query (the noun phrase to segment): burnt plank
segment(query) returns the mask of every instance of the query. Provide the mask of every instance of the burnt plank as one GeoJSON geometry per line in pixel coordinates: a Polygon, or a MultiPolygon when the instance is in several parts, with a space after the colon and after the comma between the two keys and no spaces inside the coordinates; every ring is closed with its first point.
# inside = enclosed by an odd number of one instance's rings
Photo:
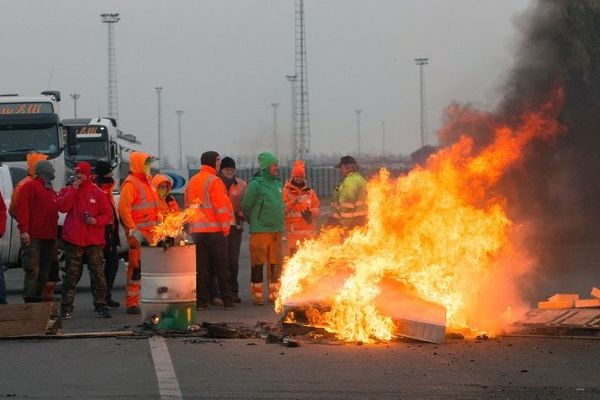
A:
{"type": "Polygon", "coordinates": [[[16,304],[0,305],[0,322],[15,321],[23,321],[33,319],[48,319],[53,303],[47,302],[49,303],[38,303],[16,304]]]}

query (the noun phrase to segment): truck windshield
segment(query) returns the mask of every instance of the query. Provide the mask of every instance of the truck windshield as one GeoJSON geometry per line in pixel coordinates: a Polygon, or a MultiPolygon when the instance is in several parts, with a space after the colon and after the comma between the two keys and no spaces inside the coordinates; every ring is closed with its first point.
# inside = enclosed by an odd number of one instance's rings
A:
{"type": "Polygon", "coordinates": [[[92,160],[108,160],[107,142],[105,141],[78,140],[78,153],[76,159],[80,161],[85,160],[87,161],[92,160]]]}
{"type": "Polygon", "coordinates": [[[36,150],[51,155],[59,153],[59,143],[58,128],[57,124],[50,124],[17,124],[13,125],[9,124],[4,125],[0,125],[0,157],[7,159],[11,159],[15,156],[19,156],[25,160],[24,155],[31,150],[36,150]]]}

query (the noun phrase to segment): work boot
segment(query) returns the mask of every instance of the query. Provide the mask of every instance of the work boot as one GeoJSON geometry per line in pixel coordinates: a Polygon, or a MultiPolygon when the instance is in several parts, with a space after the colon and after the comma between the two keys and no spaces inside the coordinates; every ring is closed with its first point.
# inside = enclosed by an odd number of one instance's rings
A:
{"type": "Polygon", "coordinates": [[[65,320],[71,319],[73,316],[72,312],[68,310],[62,310],[61,313],[61,318],[65,320]]]}
{"type": "Polygon", "coordinates": [[[239,298],[238,294],[234,294],[233,298],[233,302],[236,303],[241,303],[242,301],[240,297],[239,298]]]}
{"type": "Polygon", "coordinates": [[[223,306],[225,310],[231,310],[234,308],[234,304],[232,299],[230,298],[225,298],[223,302],[223,306]]]}
{"type": "Polygon", "coordinates": [[[251,283],[250,286],[250,290],[252,298],[253,304],[256,305],[264,305],[263,300],[264,302],[263,295],[263,286],[262,282],[260,283],[251,283]]]}
{"type": "Polygon", "coordinates": [[[275,301],[278,296],[279,289],[280,285],[279,283],[269,283],[269,287],[268,300],[270,303],[276,302],[275,301]]]}
{"type": "Polygon", "coordinates": [[[111,314],[109,308],[106,306],[97,306],[95,310],[96,313],[98,318],[111,318],[111,314]]]}
{"type": "Polygon", "coordinates": [[[108,307],[112,308],[116,308],[120,307],[120,302],[112,300],[113,299],[108,299],[107,302],[108,307]]]}
{"type": "Polygon", "coordinates": [[[209,305],[207,301],[205,300],[197,300],[196,304],[196,309],[205,310],[203,309],[208,309],[209,305]]]}
{"type": "Polygon", "coordinates": [[[222,306],[224,305],[224,301],[219,297],[214,297],[216,298],[212,299],[211,304],[217,306],[222,306]]]}
{"type": "Polygon", "coordinates": [[[139,306],[135,305],[137,306],[132,306],[127,308],[127,314],[131,314],[136,315],[141,314],[141,310],[139,306]]]}

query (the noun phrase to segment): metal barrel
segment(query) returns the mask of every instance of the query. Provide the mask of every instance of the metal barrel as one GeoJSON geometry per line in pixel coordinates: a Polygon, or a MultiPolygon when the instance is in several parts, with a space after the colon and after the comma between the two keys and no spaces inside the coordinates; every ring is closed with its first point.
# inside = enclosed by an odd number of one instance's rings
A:
{"type": "Polygon", "coordinates": [[[196,322],[196,260],[195,245],[187,245],[183,246],[175,246],[165,249],[161,247],[141,247],[141,311],[142,321],[170,318],[168,329],[183,329],[196,322]]]}

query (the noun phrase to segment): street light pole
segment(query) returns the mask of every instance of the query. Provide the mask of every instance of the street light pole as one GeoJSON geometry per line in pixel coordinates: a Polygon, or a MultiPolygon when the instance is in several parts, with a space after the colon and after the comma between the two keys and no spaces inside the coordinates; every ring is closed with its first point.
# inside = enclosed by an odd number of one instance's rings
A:
{"type": "Polygon", "coordinates": [[[355,110],[354,110],[356,114],[357,124],[357,154],[359,158],[361,155],[361,133],[360,116],[361,112],[362,114],[362,109],[357,109],[355,110]]]}
{"type": "Polygon", "coordinates": [[[290,126],[291,136],[291,142],[292,159],[296,159],[297,155],[297,144],[298,142],[296,126],[297,117],[296,116],[297,112],[296,101],[296,89],[297,75],[286,75],[286,79],[290,82],[291,95],[290,110],[291,122],[290,120],[291,128],[290,126]]]}
{"type": "Polygon", "coordinates": [[[158,151],[159,163],[159,167],[163,165],[162,146],[162,134],[161,129],[162,131],[161,110],[162,112],[161,105],[161,93],[164,87],[155,87],[157,95],[157,117],[158,139],[158,151]]]}
{"type": "Polygon", "coordinates": [[[73,100],[74,104],[74,118],[77,118],[77,101],[80,97],[80,94],[76,93],[72,93],[74,94],[70,94],[70,96],[73,100]]]}
{"type": "Polygon", "coordinates": [[[278,128],[277,130],[278,115],[277,111],[278,109],[279,103],[272,103],[271,105],[273,108],[273,119],[274,139],[274,143],[275,153],[277,156],[279,152],[278,137],[278,128]]]}
{"type": "Polygon", "coordinates": [[[183,111],[181,110],[177,110],[176,112],[178,119],[178,171],[180,171],[183,169],[182,162],[183,164],[182,156],[183,158],[182,151],[182,137],[181,118],[183,111]]]}
{"type": "Polygon", "coordinates": [[[421,141],[421,147],[423,147],[427,144],[426,135],[426,110],[425,89],[424,70],[424,66],[428,64],[429,60],[428,58],[415,58],[415,64],[419,66],[420,84],[420,119],[421,141]]]}

